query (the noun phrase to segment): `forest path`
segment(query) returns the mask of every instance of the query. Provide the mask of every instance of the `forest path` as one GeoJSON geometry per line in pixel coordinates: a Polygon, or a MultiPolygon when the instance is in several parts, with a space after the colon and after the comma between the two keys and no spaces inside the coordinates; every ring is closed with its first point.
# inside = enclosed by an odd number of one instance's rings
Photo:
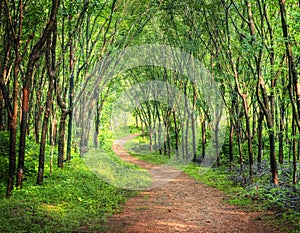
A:
{"type": "MultiPolygon", "coordinates": [[[[266,215],[270,215],[273,213],[250,212],[239,207],[225,203],[224,200],[226,197],[224,193],[212,187],[210,187],[181,172],[176,178],[162,186],[147,190],[128,200],[122,209],[122,212],[111,217],[108,221],[109,229],[107,232],[116,233],[170,233],[179,232],[200,233],[204,232],[213,233],[232,233],[236,232],[238,233],[245,232],[249,233],[274,232],[281,232],[280,227],[271,226],[264,220],[266,215]]],[[[151,169],[155,166],[129,155],[124,148],[125,142],[136,135],[130,135],[114,142],[113,147],[114,152],[123,160],[136,164],[147,170],[151,169]]],[[[152,177],[154,184],[156,178],[152,177]]]]}

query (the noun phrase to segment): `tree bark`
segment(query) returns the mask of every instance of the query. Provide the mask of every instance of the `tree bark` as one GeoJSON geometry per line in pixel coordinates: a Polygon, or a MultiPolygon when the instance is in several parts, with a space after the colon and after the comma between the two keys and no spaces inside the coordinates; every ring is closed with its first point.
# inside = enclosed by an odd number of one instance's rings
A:
{"type": "Polygon", "coordinates": [[[20,131],[19,149],[18,166],[17,181],[16,186],[22,186],[22,181],[24,173],[25,147],[26,145],[26,137],[28,125],[27,120],[29,112],[29,99],[31,92],[31,80],[34,72],[34,68],[35,64],[39,59],[42,55],[44,46],[46,41],[53,29],[53,27],[56,21],[56,16],[58,11],[60,0],[52,0],[52,6],[50,18],[43,33],[41,37],[33,47],[30,53],[29,57],[29,61],[27,67],[27,71],[24,80],[23,84],[22,109],[22,113],[20,131]]]}
{"type": "Polygon", "coordinates": [[[53,100],[52,94],[53,94],[55,78],[56,78],[55,67],[56,62],[55,59],[56,37],[57,39],[57,25],[55,24],[53,31],[52,38],[52,42],[50,38],[49,38],[47,42],[46,55],[46,62],[49,79],[49,85],[47,93],[43,122],[42,127],[42,131],[40,143],[39,163],[37,179],[37,184],[41,185],[43,184],[44,170],[45,154],[46,136],[48,128],[49,118],[51,113],[51,109],[53,100]]]}
{"type": "Polygon", "coordinates": [[[61,116],[59,125],[58,146],[58,166],[59,168],[63,168],[64,157],[65,143],[65,134],[66,122],[67,114],[69,114],[65,111],[63,111],[61,116]]]}
{"type": "Polygon", "coordinates": [[[263,123],[264,115],[261,109],[259,113],[258,126],[257,133],[258,141],[257,162],[257,166],[259,170],[261,170],[261,166],[263,151],[263,123]]]}

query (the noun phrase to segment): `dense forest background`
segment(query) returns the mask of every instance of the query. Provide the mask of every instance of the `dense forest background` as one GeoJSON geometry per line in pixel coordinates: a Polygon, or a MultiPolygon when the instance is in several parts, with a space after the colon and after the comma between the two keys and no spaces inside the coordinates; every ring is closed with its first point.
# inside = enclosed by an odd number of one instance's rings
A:
{"type": "Polygon", "coordinates": [[[21,189],[27,174],[36,176],[36,183],[42,186],[45,176],[45,165],[47,174],[57,167],[64,169],[65,164],[71,161],[74,153],[83,154],[93,147],[103,147],[108,132],[116,127],[112,120],[112,106],[121,92],[146,80],[158,80],[169,83],[182,91],[192,105],[193,112],[178,113],[173,108],[157,101],[146,101],[132,111],[135,125],[148,137],[150,151],[160,156],[192,156],[193,161],[199,163],[206,157],[207,142],[211,140],[218,144],[218,124],[211,124],[210,110],[196,82],[175,71],[158,66],[144,66],[132,68],[114,76],[107,82],[91,82],[104,59],[115,52],[139,45],[159,44],[177,48],[190,54],[205,66],[219,87],[224,108],[216,113],[216,119],[227,113],[226,135],[224,144],[218,149],[216,166],[225,166],[235,172],[237,181],[243,185],[251,184],[254,178],[267,171],[265,183],[281,186],[287,185],[297,189],[299,173],[297,169],[300,157],[300,81],[299,77],[300,61],[300,0],[218,0],[160,1],[144,0],[140,1],[98,0],[67,1],[53,0],[30,1],[26,0],[0,0],[0,92],[1,180],[6,187],[6,196],[10,197],[15,189],[21,189]],[[34,144],[38,148],[33,156],[31,150],[34,144]]]}

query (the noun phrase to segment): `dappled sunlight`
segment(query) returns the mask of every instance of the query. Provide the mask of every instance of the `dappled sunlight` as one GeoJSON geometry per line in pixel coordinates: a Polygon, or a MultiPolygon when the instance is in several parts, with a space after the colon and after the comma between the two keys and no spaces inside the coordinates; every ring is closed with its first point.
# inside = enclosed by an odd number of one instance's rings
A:
{"type": "Polygon", "coordinates": [[[189,224],[183,223],[179,221],[173,220],[166,220],[162,221],[156,220],[158,221],[154,221],[156,225],[163,225],[171,227],[173,227],[171,228],[175,230],[186,229],[184,230],[188,229],[192,229],[196,227],[196,224],[189,224]]]}
{"type": "Polygon", "coordinates": [[[57,215],[64,215],[65,213],[65,208],[64,204],[60,204],[56,205],[53,204],[41,203],[39,207],[37,208],[43,211],[49,212],[49,213],[57,215]]]}
{"type": "Polygon", "coordinates": [[[132,190],[142,190],[148,187],[151,181],[151,178],[148,172],[145,170],[140,169],[124,162],[119,162],[121,161],[106,152],[98,150],[92,150],[85,154],[83,160],[89,169],[95,173],[99,178],[108,183],[116,187],[132,190]]]}

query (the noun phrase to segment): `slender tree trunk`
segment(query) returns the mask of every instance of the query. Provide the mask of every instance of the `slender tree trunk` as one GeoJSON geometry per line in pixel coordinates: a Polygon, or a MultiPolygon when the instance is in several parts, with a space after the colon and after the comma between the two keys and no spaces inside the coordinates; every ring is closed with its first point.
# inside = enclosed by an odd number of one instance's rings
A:
{"type": "Polygon", "coordinates": [[[273,122],[269,119],[268,122],[269,135],[270,147],[270,161],[272,177],[272,183],[276,185],[278,185],[278,174],[276,158],[275,149],[276,151],[275,144],[275,133],[273,128],[274,126],[273,122]]]}
{"type": "Polygon", "coordinates": [[[293,113],[292,124],[292,133],[293,137],[292,142],[292,146],[293,162],[293,171],[292,180],[293,184],[296,184],[297,182],[297,146],[296,131],[296,126],[295,117],[296,117],[293,113]]]}
{"type": "Polygon", "coordinates": [[[4,121],[5,123],[4,112],[4,100],[2,92],[0,90],[0,131],[4,130],[5,129],[5,125],[4,121]]]}
{"type": "Polygon", "coordinates": [[[69,35],[70,41],[70,46],[69,65],[70,72],[69,91],[69,110],[70,108],[68,123],[67,149],[67,153],[66,160],[69,161],[71,160],[71,153],[72,141],[72,137],[73,117],[73,105],[74,79],[74,52],[72,35],[71,31],[69,35]]]}
{"type": "Polygon", "coordinates": [[[222,110],[218,110],[215,114],[216,114],[216,121],[214,127],[214,135],[216,150],[217,161],[217,165],[219,166],[221,165],[220,160],[220,148],[219,137],[220,127],[220,123],[222,112],[222,110]]]}
{"type": "Polygon", "coordinates": [[[93,140],[94,144],[94,148],[98,148],[99,147],[98,142],[99,130],[100,132],[99,128],[100,130],[100,114],[99,103],[99,99],[98,97],[97,102],[96,114],[95,119],[95,128],[93,140]]]}
{"type": "Polygon", "coordinates": [[[185,125],[183,121],[181,121],[181,133],[182,131],[181,136],[181,145],[182,159],[184,159],[186,155],[184,154],[186,154],[185,151],[185,125]]]}
{"type": "Polygon", "coordinates": [[[39,163],[37,180],[37,184],[41,185],[43,182],[44,167],[45,155],[46,136],[47,132],[49,119],[52,101],[52,94],[54,86],[54,80],[51,78],[49,82],[49,86],[47,94],[46,108],[44,114],[44,118],[42,126],[42,131],[40,143],[39,163]]]}
{"type": "MultiPolygon", "coordinates": [[[[9,169],[8,180],[7,184],[6,197],[10,197],[14,186],[14,181],[16,170],[16,159],[17,155],[16,148],[17,125],[18,111],[18,104],[19,84],[18,80],[19,70],[19,65],[21,60],[20,55],[20,34],[16,40],[15,50],[16,54],[15,65],[14,70],[13,93],[13,104],[11,107],[9,96],[9,87],[5,83],[5,79],[8,74],[8,65],[10,58],[10,54],[12,47],[11,41],[12,35],[10,35],[10,30],[5,33],[4,42],[5,40],[3,52],[4,51],[4,55],[3,64],[0,65],[1,69],[0,80],[1,92],[1,96],[5,102],[8,114],[8,125],[10,134],[9,135],[9,169]]],[[[19,26],[20,24],[19,33],[21,34],[22,26],[22,2],[20,2],[20,19],[19,26]]],[[[7,14],[7,27],[9,28],[10,23],[8,21],[9,16],[7,14]]],[[[3,122],[1,122],[1,129],[3,129],[3,122]]],[[[5,5],[6,9],[7,7],[6,3],[5,5]]],[[[1,103],[1,109],[2,107],[2,101],[1,103]]],[[[8,9],[5,10],[9,11],[8,9]]]]}
{"type": "Polygon", "coordinates": [[[162,137],[162,124],[160,114],[158,107],[157,108],[158,125],[158,134],[157,139],[158,137],[158,142],[159,154],[162,155],[162,145],[161,141],[162,137]]]}
{"type": "Polygon", "coordinates": [[[197,159],[197,153],[196,142],[197,144],[196,139],[197,141],[196,137],[195,124],[196,119],[195,121],[195,116],[194,111],[191,115],[191,119],[192,135],[192,145],[193,159],[194,163],[197,159]]]}
{"type": "Polygon", "coordinates": [[[263,151],[263,123],[264,115],[261,109],[259,113],[258,126],[258,132],[257,130],[258,136],[258,148],[257,161],[258,169],[261,170],[261,166],[263,151]]]}
{"type": "Polygon", "coordinates": [[[179,130],[177,124],[176,118],[176,114],[174,110],[173,111],[173,120],[174,124],[175,140],[175,149],[176,159],[179,159],[179,150],[178,152],[179,148],[179,132],[178,132],[179,130]]]}
{"type": "Polygon", "coordinates": [[[71,153],[72,141],[72,137],[73,119],[73,86],[73,75],[71,75],[72,77],[70,81],[70,91],[71,93],[69,97],[69,110],[70,108],[68,123],[68,129],[67,146],[67,159],[65,160],[70,161],[71,159],[71,153]]]}
{"type": "Polygon", "coordinates": [[[191,114],[191,118],[192,136],[192,141],[193,159],[194,163],[197,159],[197,150],[196,145],[197,145],[196,128],[195,130],[196,124],[196,108],[197,94],[196,83],[197,82],[193,81],[193,112],[191,114]]]}
{"type": "Polygon", "coordinates": [[[253,160],[252,143],[252,138],[250,122],[248,111],[248,106],[247,102],[246,97],[243,97],[244,108],[245,114],[246,125],[247,133],[248,148],[249,164],[249,174],[251,178],[253,175],[253,160]]]}
{"type": "Polygon", "coordinates": [[[293,43],[291,39],[290,38],[287,19],[286,8],[286,0],[279,0],[282,28],[283,36],[285,39],[286,54],[288,58],[289,72],[290,82],[290,86],[292,86],[293,87],[290,94],[290,98],[292,103],[293,109],[294,112],[298,114],[296,119],[298,130],[300,130],[300,125],[299,121],[300,117],[300,81],[299,81],[297,72],[296,68],[295,59],[293,53],[293,43]]]}
{"type": "Polygon", "coordinates": [[[201,125],[202,127],[201,126],[202,140],[202,156],[201,160],[202,162],[205,157],[206,149],[205,151],[206,147],[205,149],[206,145],[206,124],[205,117],[202,121],[201,125]]]}
{"type": "Polygon", "coordinates": [[[153,130],[152,126],[150,126],[149,133],[149,148],[151,154],[153,151],[153,130]]]}
{"type": "Polygon", "coordinates": [[[13,104],[13,113],[11,117],[10,118],[10,131],[9,152],[9,174],[7,186],[6,196],[9,197],[11,196],[11,193],[13,189],[14,183],[14,178],[16,170],[16,153],[17,155],[16,148],[16,144],[17,124],[18,104],[18,79],[16,75],[14,78],[13,104]]]}
{"type": "Polygon", "coordinates": [[[52,0],[52,7],[49,22],[48,22],[44,31],[41,37],[33,47],[29,56],[29,61],[27,67],[27,71],[25,75],[25,80],[23,84],[22,99],[22,113],[20,131],[19,149],[18,166],[17,181],[16,186],[22,186],[22,181],[24,173],[25,147],[26,145],[26,140],[28,125],[27,123],[29,111],[29,100],[31,92],[31,81],[34,71],[34,67],[36,62],[38,61],[42,54],[42,50],[44,47],[46,41],[53,29],[54,24],[56,21],[56,16],[58,11],[60,0],[52,0]]]}
{"type": "Polygon", "coordinates": [[[26,85],[23,89],[22,109],[22,113],[20,131],[19,151],[18,164],[17,175],[17,179],[16,186],[22,186],[22,181],[24,173],[25,150],[26,141],[27,127],[27,120],[29,109],[29,93],[30,91],[28,85],[26,85]]]}
{"type": "Polygon", "coordinates": [[[230,124],[229,139],[229,162],[232,163],[233,163],[233,157],[234,159],[233,152],[233,147],[234,131],[234,123],[232,119],[230,119],[230,124]]]}
{"type": "Polygon", "coordinates": [[[63,168],[64,157],[65,143],[65,133],[66,123],[67,113],[64,111],[63,110],[60,120],[59,128],[58,149],[58,166],[59,168],[63,168]]]}
{"type": "Polygon", "coordinates": [[[242,131],[241,127],[241,123],[240,120],[238,120],[237,125],[236,131],[236,135],[238,143],[239,156],[239,160],[241,171],[243,170],[244,166],[243,154],[242,147],[241,132],[242,134],[241,129],[242,131]]]}
{"type": "MultiPolygon", "coordinates": [[[[285,107],[283,103],[281,103],[280,110],[280,116],[279,131],[278,135],[279,147],[279,163],[282,164],[283,164],[284,156],[284,139],[285,121],[285,107]]],[[[283,101],[282,99],[281,101],[283,101]]]]}
{"type": "Polygon", "coordinates": [[[188,161],[190,156],[189,145],[189,132],[190,118],[190,114],[188,111],[187,114],[185,129],[185,154],[186,158],[185,156],[186,161],[188,161]]]}
{"type": "Polygon", "coordinates": [[[47,93],[45,108],[44,117],[42,127],[42,131],[40,143],[39,163],[37,179],[37,184],[42,185],[43,183],[44,170],[45,154],[46,137],[48,128],[49,118],[50,117],[53,98],[52,95],[54,89],[55,75],[55,63],[56,65],[55,56],[56,41],[57,35],[57,25],[55,24],[52,41],[51,42],[50,37],[47,42],[46,55],[46,62],[49,78],[49,85],[47,93]]]}
{"type": "Polygon", "coordinates": [[[170,122],[171,124],[170,119],[170,113],[168,114],[169,116],[168,121],[167,136],[167,153],[168,157],[171,157],[171,142],[170,127],[170,122]]]}
{"type": "Polygon", "coordinates": [[[55,139],[54,135],[57,135],[53,132],[56,130],[56,114],[53,114],[53,118],[51,124],[51,134],[50,141],[51,139],[50,146],[51,144],[50,160],[50,175],[52,174],[53,168],[53,158],[55,143],[55,139]]]}

